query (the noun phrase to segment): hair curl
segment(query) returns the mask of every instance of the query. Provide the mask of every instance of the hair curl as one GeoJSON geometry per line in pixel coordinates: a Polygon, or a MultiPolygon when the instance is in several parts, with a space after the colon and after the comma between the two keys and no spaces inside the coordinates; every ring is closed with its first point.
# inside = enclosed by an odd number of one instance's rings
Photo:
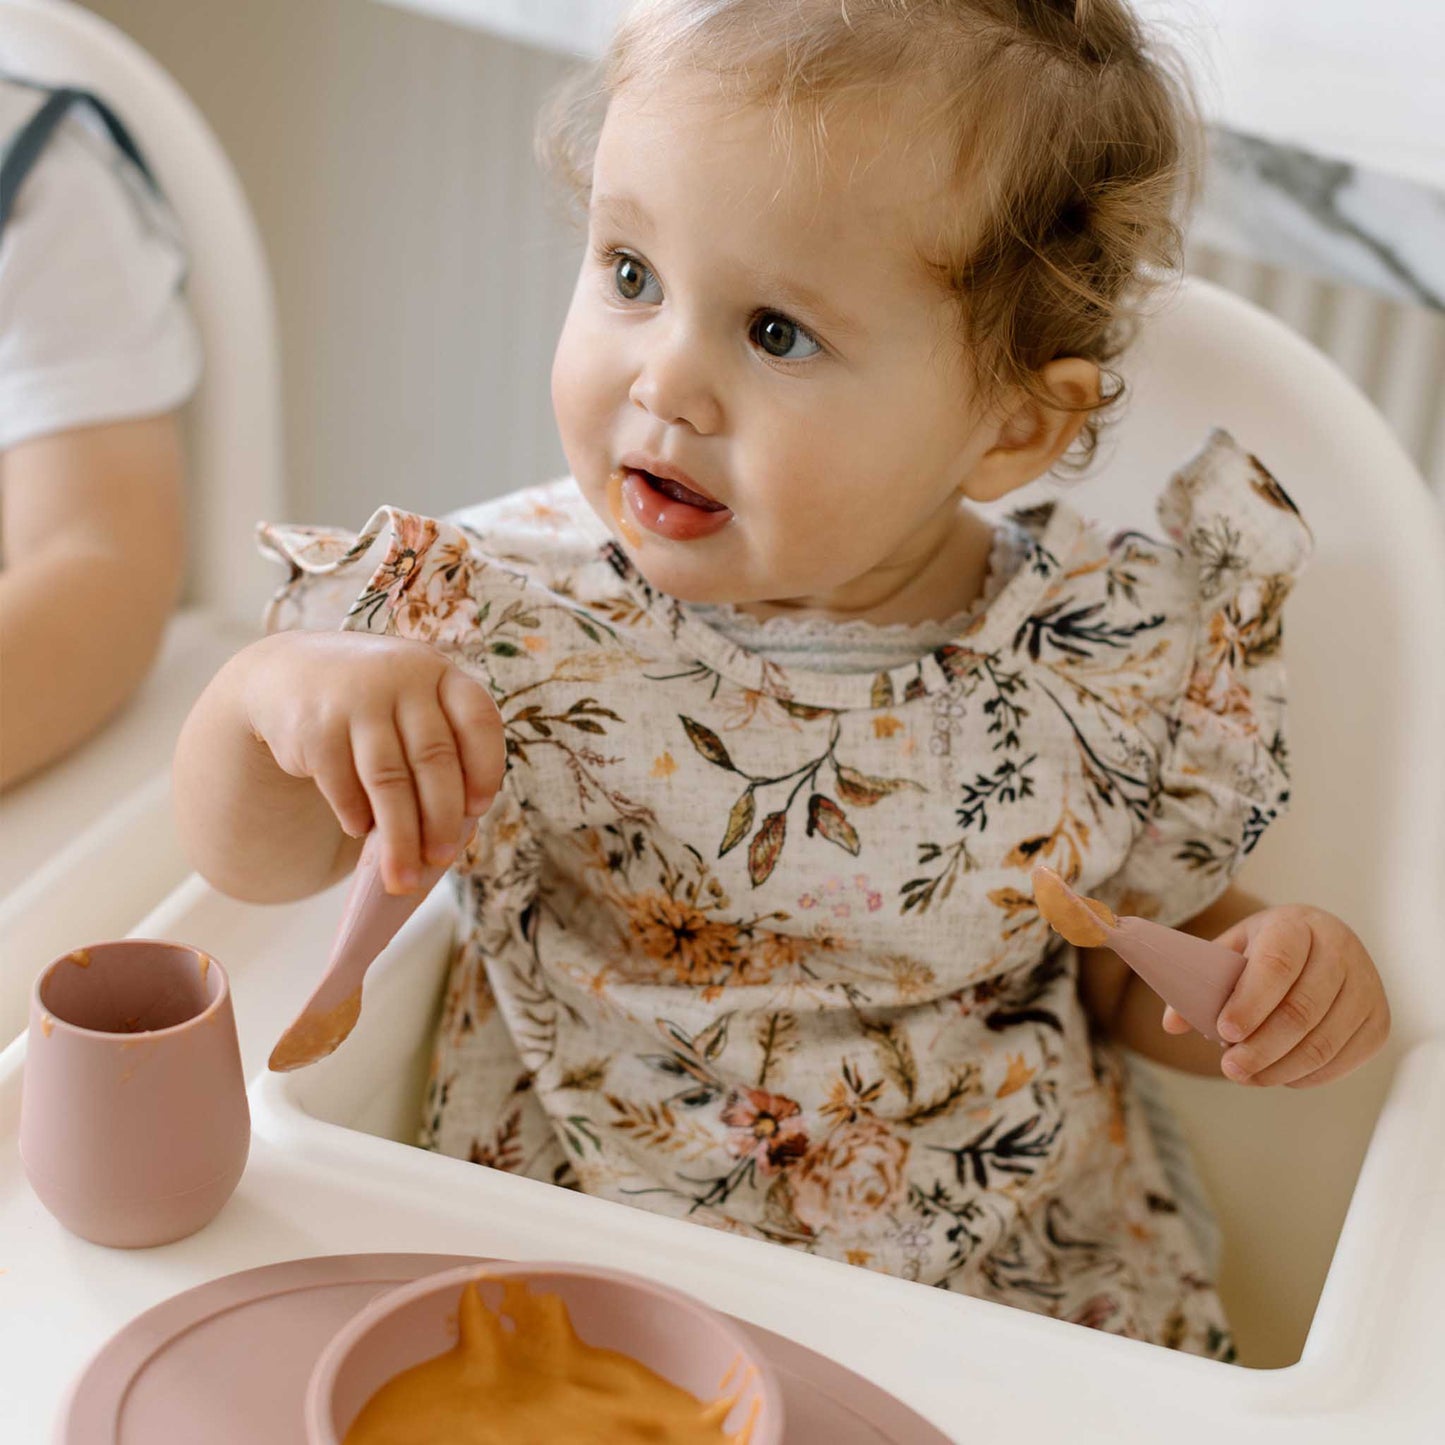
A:
{"type": "Polygon", "coordinates": [[[1095,456],[1101,432],[1124,398],[1124,379],[1108,367],[1132,342],[1148,298],[1181,269],[1185,220],[1197,196],[1204,132],[1193,87],[1178,55],[1147,34],[1125,0],[641,0],[624,17],[604,57],[569,76],[543,109],[537,133],[538,161],[585,210],[593,158],[607,101],[629,84],[683,69],[715,76],[725,95],[770,109],[776,136],[789,145],[798,118],[810,120],[815,154],[825,145],[829,112],[849,100],[907,95],[926,107],[917,134],[947,138],[957,207],[918,259],[955,302],[959,333],[985,403],[1021,391],[1048,406],[1067,409],[1038,376],[1050,360],[1075,355],[1098,363],[1105,381],[1099,402],[1078,408],[1089,413],[1060,470],[1084,471],[1095,456]]]}

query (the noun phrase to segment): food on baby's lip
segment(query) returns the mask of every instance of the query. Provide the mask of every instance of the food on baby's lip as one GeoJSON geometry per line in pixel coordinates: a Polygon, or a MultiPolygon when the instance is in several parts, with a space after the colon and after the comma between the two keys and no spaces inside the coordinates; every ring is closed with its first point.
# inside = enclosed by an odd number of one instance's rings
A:
{"type": "MultiPolygon", "coordinates": [[[[706,1404],[628,1355],[585,1343],[576,1334],[563,1299],[554,1293],[531,1294],[525,1280],[505,1279],[500,1310],[488,1309],[473,1279],[462,1289],[458,1312],[459,1338],[454,1349],[397,1374],[371,1397],[344,1436],[345,1445],[554,1445],[558,1442],[610,1442],[631,1445],[748,1445],[759,1405],[755,1397],[750,1420],[739,1432],[724,1434],[723,1423],[750,1382],[745,1375],[735,1392],[706,1404]]],[[[738,1372],[736,1363],[718,1387],[723,1390],[738,1372]]]]}
{"type": "Polygon", "coordinates": [[[1033,869],[1032,878],[1034,898],[1042,918],[1067,941],[1079,947],[1104,947],[1108,940],[1106,929],[1117,927],[1118,919],[1102,902],[1076,894],[1054,870],[1041,866],[1033,869]]]}
{"type": "Polygon", "coordinates": [[[625,472],[621,469],[616,469],[609,476],[607,492],[609,509],[615,523],[625,542],[634,547],[640,546],[643,539],[640,533],[626,513],[623,495],[623,488],[626,478],[625,472]]]}

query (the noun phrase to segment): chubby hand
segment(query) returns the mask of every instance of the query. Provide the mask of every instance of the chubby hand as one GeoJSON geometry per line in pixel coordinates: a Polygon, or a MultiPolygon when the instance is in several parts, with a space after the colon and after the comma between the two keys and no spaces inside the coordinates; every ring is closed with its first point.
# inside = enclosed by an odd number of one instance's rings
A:
{"type": "MultiPolygon", "coordinates": [[[[1312,1087],[1337,1080],[1367,1062],[1383,1047],[1390,1030],[1390,1011],[1380,978],[1364,945],[1346,924],[1328,912],[1308,905],[1270,906],[1241,920],[1215,940],[1246,955],[1246,964],[1216,1023],[1228,1046],[1220,1058],[1224,1074],[1237,1082],[1263,1086],[1312,1087]]],[[[1162,1027],[1174,1035],[1188,1032],[1190,1027],[1172,1008],[1166,1007],[1162,1027]]]]}
{"type": "Polygon", "coordinates": [[[475,820],[488,809],[501,785],[505,754],[502,720],[488,691],[424,642],[359,633],[299,632],[278,633],[247,648],[243,701],[250,730],[269,749],[277,765],[290,776],[312,779],[347,834],[359,838],[374,828],[381,832],[383,880],[390,893],[406,893],[418,886],[423,863],[440,867],[456,856],[463,839],[464,819],[475,820]]]}

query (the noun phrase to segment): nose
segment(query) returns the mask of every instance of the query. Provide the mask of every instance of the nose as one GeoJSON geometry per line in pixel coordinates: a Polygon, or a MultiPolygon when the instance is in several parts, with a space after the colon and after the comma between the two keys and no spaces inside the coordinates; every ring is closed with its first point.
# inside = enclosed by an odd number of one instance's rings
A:
{"type": "Polygon", "coordinates": [[[721,422],[721,409],[715,385],[715,371],[709,364],[697,339],[679,326],[665,336],[650,337],[629,390],[629,400],[660,421],[688,426],[696,432],[705,435],[717,431],[721,422]]]}

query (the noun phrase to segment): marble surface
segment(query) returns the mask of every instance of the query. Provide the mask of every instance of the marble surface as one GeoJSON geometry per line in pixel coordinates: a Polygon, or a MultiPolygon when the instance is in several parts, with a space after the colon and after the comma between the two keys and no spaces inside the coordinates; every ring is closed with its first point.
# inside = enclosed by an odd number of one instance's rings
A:
{"type": "Polygon", "coordinates": [[[1217,127],[1211,131],[1210,161],[1203,197],[1190,229],[1193,241],[1251,259],[1373,288],[1396,299],[1445,311],[1445,187],[1436,188],[1294,146],[1217,127]]]}
{"type": "MultiPolygon", "coordinates": [[[[1193,238],[1222,251],[1370,287],[1390,297],[1445,310],[1445,85],[1439,76],[1445,49],[1445,0],[1134,0],[1142,19],[1186,57],[1211,128],[1211,161],[1193,238]]],[[[383,0],[388,3],[564,53],[587,57],[599,53],[629,0],[383,0]]]]}

